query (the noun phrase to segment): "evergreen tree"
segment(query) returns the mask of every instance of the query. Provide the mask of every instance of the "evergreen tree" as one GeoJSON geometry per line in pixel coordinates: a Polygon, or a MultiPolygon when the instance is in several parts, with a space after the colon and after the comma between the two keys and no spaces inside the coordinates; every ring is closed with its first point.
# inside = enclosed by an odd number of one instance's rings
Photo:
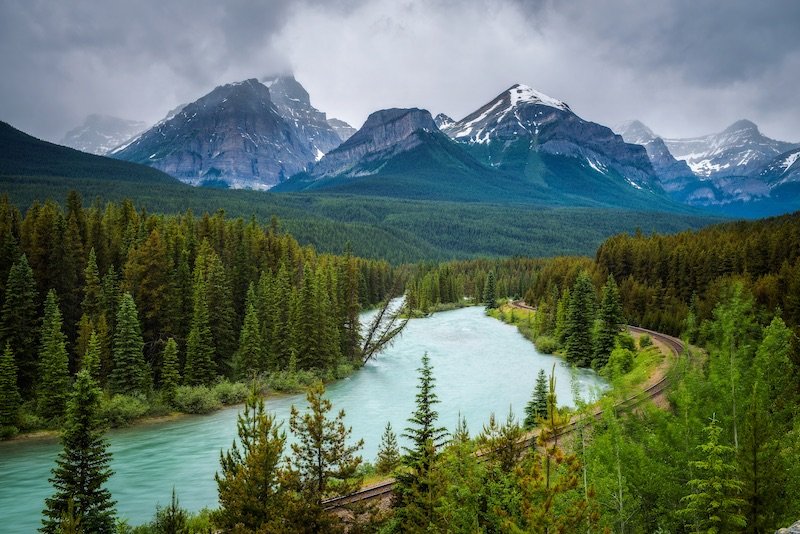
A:
{"type": "Polygon", "coordinates": [[[397,437],[393,430],[390,422],[388,422],[383,433],[380,446],[377,454],[376,469],[377,473],[385,475],[390,473],[400,464],[400,455],[397,442],[397,437]]]}
{"type": "Polygon", "coordinates": [[[567,325],[567,320],[569,311],[570,295],[569,288],[565,288],[557,302],[556,307],[555,330],[555,336],[558,343],[561,344],[565,343],[568,330],[567,325]]]}
{"type": "Polygon", "coordinates": [[[17,260],[10,269],[5,288],[5,296],[0,317],[0,341],[10,343],[15,352],[19,376],[18,380],[21,391],[26,395],[32,391],[37,373],[37,356],[36,337],[38,330],[37,304],[38,299],[34,274],[28,262],[27,257],[23,254],[17,260]]]}
{"type": "Polygon", "coordinates": [[[240,319],[237,318],[231,298],[232,291],[229,279],[224,266],[218,255],[214,254],[209,261],[209,265],[206,275],[206,292],[209,305],[209,325],[212,335],[214,351],[215,372],[221,376],[232,376],[232,360],[237,347],[237,334],[240,319]]]}
{"type": "Polygon", "coordinates": [[[130,293],[124,293],[121,300],[117,316],[112,358],[114,363],[110,378],[111,390],[115,393],[132,394],[145,392],[149,388],[151,381],[150,372],[143,355],[143,343],[136,306],[130,293]]]}
{"type": "Polygon", "coordinates": [[[178,354],[177,344],[173,338],[169,338],[166,342],[162,356],[161,389],[162,398],[169,406],[174,402],[176,390],[180,382],[178,354]]]}
{"type": "Polygon", "coordinates": [[[568,363],[581,367],[586,367],[590,364],[593,351],[592,335],[595,317],[595,297],[594,288],[587,272],[583,270],[578,276],[572,289],[566,322],[565,334],[566,346],[566,355],[568,363]]]}
{"type": "Polygon", "coordinates": [[[103,436],[100,418],[98,414],[101,393],[88,372],[84,370],[78,373],[68,406],[62,440],[63,450],[59,455],[50,481],[55,489],[53,496],[47,499],[41,532],[56,533],[61,531],[62,520],[72,502],[72,514],[83,532],[90,532],[99,534],[116,532],[114,503],[110,493],[104,486],[112,474],[109,467],[111,456],[107,451],[107,444],[103,436]]]}
{"type": "Polygon", "coordinates": [[[90,321],[96,321],[99,315],[102,311],[102,285],[97,264],[95,249],[91,247],[84,275],[84,285],[82,305],[82,312],[88,317],[90,321]]]}
{"type": "Polygon", "coordinates": [[[82,367],[81,360],[88,350],[88,346],[91,336],[94,331],[94,326],[87,315],[83,314],[77,326],[77,337],[75,341],[74,351],[74,357],[72,361],[71,370],[77,372],[78,369],[82,367]]]}
{"type": "Polygon", "coordinates": [[[257,311],[255,305],[255,292],[252,284],[248,291],[244,323],[240,335],[239,347],[234,358],[234,369],[238,378],[246,378],[266,370],[263,353],[263,345],[257,311]]]}
{"type": "Polygon", "coordinates": [[[591,365],[596,369],[602,369],[606,364],[611,353],[615,346],[615,340],[624,327],[624,319],[622,315],[622,308],[619,291],[613,276],[610,274],[602,291],[601,303],[598,315],[599,323],[595,343],[594,359],[591,365]]]}
{"type": "Polygon", "coordinates": [[[484,290],[483,300],[487,310],[497,308],[496,285],[495,274],[493,270],[490,270],[487,276],[486,283],[484,290]]]}
{"type": "Polygon", "coordinates": [[[395,506],[399,508],[397,512],[398,522],[403,530],[424,529],[434,519],[432,473],[439,449],[443,446],[447,437],[447,430],[443,427],[437,427],[438,413],[432,407],[440,401],[434,391],[435,381],[427,352],[422,358],[422,367],[418,369],[419,377],[418,392],[416,396],[416,409],[409,421],[412,425],[406,428],[403,436],[411,441],[411,447],[404,447],[405,454],[402,459],[402,464],[407,469],[397,474],[396,481],[395,506]]]}
{"type": "Polygon", "coordinates": [[[0,436],[6,435],[4,429],[10,427],[14,427],[17,423],[19,409],[21,402],[21,398],[18,387],[17,380],[17,370],[13,354],[10,343],[7,341],[2,357],[0,357],[0,436]]]}
{"type": "Polygon", "coordinates": [[[185,365],[183,374],[185,383],[189,385],[199,385],[211,383],[216,376],[214,361],[214,349],[211,331],[209,324],[208,303],[205,283],[200,275],[196,275],[194,285],[193,317],[187,341],[185,365]]]}
{"type": "Polygon", "coordinates": [[[87,370],[94,381],[100,385],[101,371],[101,344],[100,339],[96,332],[92,332],[90,336],[87,348],[81,362],[81,370],[87,370]]]}
{"type": "Polygon", "coordinates": [[[188,514],[186,510],[181,507],[173,487],[170,504],[166,507],[162,508],[157,506],[153,526],[155,531],[160,534],[189,534],[188,521],[188,514]]]}
{"type": "Polygon", "coordinates": [[[685,505],[681,512],[688,520],[687,526],[698,532],[734,532],[743,528],[746,524],[742,511],[745,502],[741,499],[742,483],[736,478],[736,468],[733,462],[734,448],[719,443],[721,429],[714,418],[704,429],[708,440],[697,448],[703,460],[689,462],[696,477],[687,482],[691,492],[682,499],[685,505]]]}
{"type": "Polygon", "coordinates": [[[271,414],[266,412],[263,399],[258,396],[254,388],[237,420],[237,428],[240,445],[234,441],[230,450],[220,454],[221,471],[214,476],[218,487],[220,508],[214,515],[214,523],[225,532],[281,532],[285,523],[282,519],[287,513],[287,490],[281,468],[281,462],[286,438],[271,414]]]}
{"type": "Polygon", "coordinates": [[[535,387],[532,393],[532,396],[525,409],[526,417],[523,425],[525,429],[531,429],[535,427],[540,419],[544,419],[547,415],[547,405],[548,391],[547,378],[543,369],[540,369],[536,381],[535,387]]]}
{"type": "Polygon", "coordinates": [[[357,471],[363,459],[355,453],[363,446],[363,439],[352,445],[348,445],[352,430],[344,425],[345,411],[340,411],[334,419],[329,419],[327,414],[332,410],[332,403],[323,397],[325,389],[320,381],[309,388],[306,397],[308,405],[308,412],[302,415],[293,405],[290,418],[290,428],[297,440],[291,447],[293,454],[290,460],[291,469],[297,473],[302,493],[307,501],[319,507],[326,498],[351,493],[360,487],[362,481],[357,471]]]}
{"type": "Polygon", "coordinates": [[[39,414],[46,419],[59,418],[64,412],[70,389],[70,379],[65,337],[62,331],[62,319],[55,290],[50,290],[47,295],[45,303],[44,316],[41,332],[41,340],[39,354],[39,380],[37,388],[37,405],[39,414]]]}

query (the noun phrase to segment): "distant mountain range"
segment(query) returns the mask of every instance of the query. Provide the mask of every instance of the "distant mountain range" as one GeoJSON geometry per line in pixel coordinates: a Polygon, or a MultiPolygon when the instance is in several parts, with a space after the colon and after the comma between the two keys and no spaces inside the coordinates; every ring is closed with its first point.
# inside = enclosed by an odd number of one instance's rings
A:
{"type": "Polygon", "coordinates": [[[148,130],[142,123],[94,114],[64,137],[63,143],[84,151],[150,166],[191,185],[283,191],[320,191],[405,198],[492,202],[516,202],[568,206],[609,206],[642,209],[681,210],[682,205],[738,215],[772,214],[800,208],[800,145],[767,138],[751,121],[738,121],[720,133],[689,139],[663,139],[638,120],[625,123],[613,129],[582,119],[565,103],[524,85],[515,84],[460,120],[416,108],[381,110],[371,114],[360,130],[313,107],[307,90],[291,75],[277,75],[219,86],[192,103],[179,106],[148,130]]]}
{"type": "Polygon", "coordinates": [[[776,213],[793,208],[800,185],[800,166],[796,166],[799,144],[774,140],[763,135],[752,121],[740,120],[719,133],[690,139],[663,139],[639,121],[633,121],[617,126],[616,130],[627,141],[645,146],[662,186],[674,199],[692,205],[709,207],[739,214],[751,212],[776,213]]]}
{"type": "Polygon", "coordinates": [[[123,119],[106,115],[92,114],[87,117],[83,124],[67,132],[60,142],[60,144],[85,152],[98,155],[104,155],[116,147],[147,129],[148,125],[143,122],[123,119]]]}

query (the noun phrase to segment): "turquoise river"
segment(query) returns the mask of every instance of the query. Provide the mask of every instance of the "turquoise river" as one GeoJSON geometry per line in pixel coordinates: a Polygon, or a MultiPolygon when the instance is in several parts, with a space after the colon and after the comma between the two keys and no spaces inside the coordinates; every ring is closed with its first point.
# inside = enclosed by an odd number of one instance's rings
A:
{"type": "MultiPolygon", "coordinates": [[[[454,429],[459,413],[464,415],[473,434],[478,432],[493,412],[504,420],[510,406],[518,417],[523,413],[539,369],[549,372],[555,363],[559,404],[570,405],[572,401],[571,385],[574,380],[586,396],[592,396],[605,387],[601,378],[588,370],[571,370],[558,358],[541,354],[513,327],[486,316],[482,308],[474,307],[435,314],[429,318],[411,320],[400,338],[387,350],[350,377],[328,385],[327,396],[334,402],[334,410],[344,409],[354,437],[364,438],[363,458],[373,462],[387,420],[400,435],[413,408],[421,356],[427,351],[433,365],[437,394],[441,402],[437,407],[442,425],[454,429]]],[[[214,474],[218,467],[220,450],[229,448],[235,435],[237,406],[205,416],[186,416],[171,420],[108,432],[114,474],[109,483],[119,514],[133,525],[144,523],[152,518],[156,504],[166,504],[174,487],[182,505],[191,510],[217,506],[214,474]]],[[[48,477],[60,448],[55,439],[0,442],[0,532],[18,533],[34,532],[39,525],[44,500],[51,492],[48,477]]],[[[269,399],[267,406],[281,421],[287,418],[291,405],[305,406],[302,394],[269,399]]]]}

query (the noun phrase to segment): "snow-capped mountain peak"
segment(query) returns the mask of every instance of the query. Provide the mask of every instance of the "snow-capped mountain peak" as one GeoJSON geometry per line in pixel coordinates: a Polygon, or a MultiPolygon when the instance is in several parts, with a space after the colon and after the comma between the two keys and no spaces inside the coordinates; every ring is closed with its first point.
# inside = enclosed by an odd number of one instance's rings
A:
{"type": "Polygon", "coordinates": [[[544,105],[567,111],[571,111],[567,104],[538,91],[524,84],[514,84],[508,91],[511,107],[515,107],[521,103],[530,103],[544,105]]]}

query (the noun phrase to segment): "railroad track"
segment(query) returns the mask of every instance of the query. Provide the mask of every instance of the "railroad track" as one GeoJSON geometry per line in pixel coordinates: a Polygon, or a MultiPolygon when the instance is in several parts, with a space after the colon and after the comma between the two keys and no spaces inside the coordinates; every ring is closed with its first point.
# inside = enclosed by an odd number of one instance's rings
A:
{"type": "MultiPolygon", "coordinates": [[[[389,479],[347,495],[326,500],[322,503],[326,510],[333,511],[343,508],[353,503],[370,501],[388,498],[393,491],[394,479],[389,479]]],[[[669,385],[669,378],[666,374],[656,382],[639,392],[616,403],[614,409],[629,410],[648,400],[652,400],[661,394],[669,385]]],[[[644,328],[628,325],[627,330],[633,333],[646,334],[665,345],[677,358],[683,353],[685,346],[680,339],[644,328]]],[[[576,430],[581,423],[580,419],[569,423],[556,435],[550,439],[557,439],[567,436],[576,430]]],[[[535,431],[530,433],[519,443],[522,449],[533,446],[539,433],[535,431]]],[[[512,307],[534,311],[536,309],[520,301],[511,302],[512,307]]],[[[601,419],[604,410],[599,410],[589,416],[596,420],[601,419]]]]}

